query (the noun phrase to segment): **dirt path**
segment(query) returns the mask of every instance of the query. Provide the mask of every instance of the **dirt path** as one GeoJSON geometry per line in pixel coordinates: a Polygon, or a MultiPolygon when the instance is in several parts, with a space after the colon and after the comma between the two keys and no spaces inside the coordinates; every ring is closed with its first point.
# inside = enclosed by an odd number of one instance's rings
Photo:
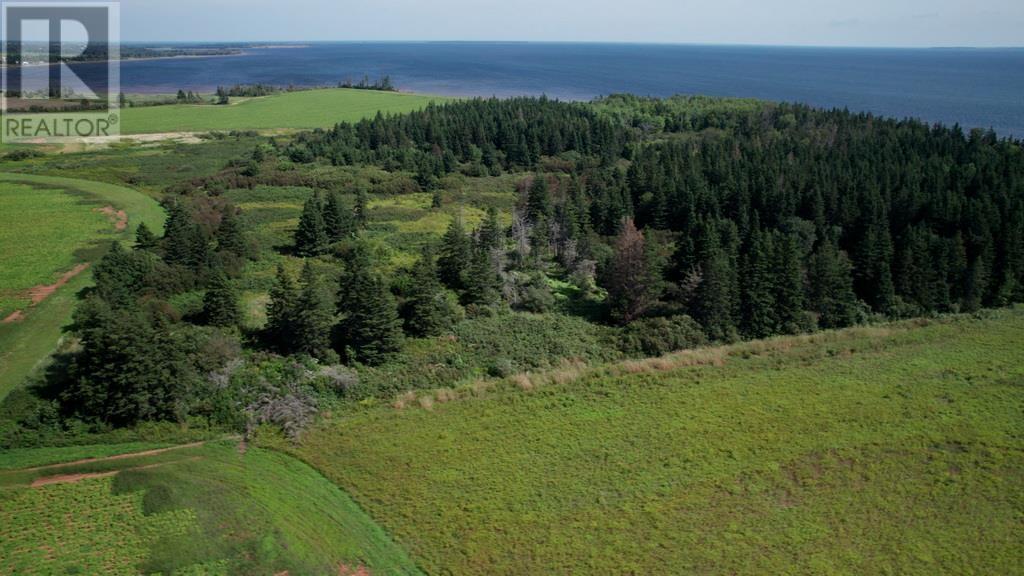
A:
{"type": "Polygon", "coordinates": [[[36,488],[57,484],[74,483],[89,479],[112,477],[120,472],[118,471],[108,471],[110,472],[94,473],[70,474],[39,478],[32,482],[31,487],[36,488]]]}
{"type": "Polygon", "coordinates": [[[26,318],[23,312],[19,310],[16,310],[8,316],[1,321],[0,320],[0,324],[9,324],[22,321],[26,318]]]}
{"type": "Polygon", "coordinates": [[[115,461],[143,457],[154,456],[173,451],[199,447],[205,445],[207,441],[203,441],[188,444],[163,448],[99,458],[89,458],[71,462],[42,466],[24,469],[22,471],[28,472],[57,469],[93,463],[115,461]]]}
{"type": "Polygon", "coordinates": [[[38,488],[58,484],[62,484],[75,483],[90,479],[113,477],[123,471],[132,471],[147,470],[184,462],[190,462],[203,459],[197,456],[169,462],[165,462],[130,468],[105,472],[72,474],[60,475],[38,478],[31,483],[30,488],[38,488]]]}
{"type": "Polygon", "coordinates": [[[33,306],[37,305],[45,300],[75,277],[89,268],[90,263],[83,263],[77,265],[71,270],[62,275],[60,279],[55,284],[38,286],[30,289],[29,293],[31,300],[33,306]]]}
{"type": "Polygon", "coordinates": [[[94,209],[95,212],[98,212],[106,216],[114,226],[116,231],[121,232],[126,231],[128,224],[128,214],[123,210],[116,210],[113,206],[108,206],[98,209],[94,209]]]}
{"type": "MultiPolygon", "coordinates": [[[[49,285],[42,285],[34,287],[28,290],[28,295],[32,307],[36,306],[40,304],[73,279],[90,267],[91,263],[83,263],[77,265],[69,271],[63,274],[56,283],[49,285]]],[[[23,310],[17,310],[0,321],[0,324],[11,324],[23,321],[27,313],[23,310]]],[[[124,231],[119,222],[115,224],[119,231],[124,231]]],[[[127,217],[125,214],[124,227],[127,227],[127,217]]]]}

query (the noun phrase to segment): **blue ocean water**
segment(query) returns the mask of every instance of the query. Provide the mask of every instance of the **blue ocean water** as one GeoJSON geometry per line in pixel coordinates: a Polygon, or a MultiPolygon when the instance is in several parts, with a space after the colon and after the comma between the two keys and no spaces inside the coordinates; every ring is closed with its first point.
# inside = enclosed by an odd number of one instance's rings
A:
{"type": "Polygon", "coordinates": [[[426,42],[422,43],[315,43],[303,47],[247,49],[242,56],[124,62],[122,66],[122,85],[125,92],[173,92],[181,89],[210,90],[219,85],[258,82],[277,85],[325,85],[350,77],[390,75],[400,90],[462,96],[548,95],[562,99],[582,100],[617,92],[664,96],[680,93],[748,97],[805,103],[823,107],[841,107],[895,117],[916,117],[926,121],[994,129],[1001,135],[1024,137],[1024,49],[873,49],[626,44],[426,42]]]}

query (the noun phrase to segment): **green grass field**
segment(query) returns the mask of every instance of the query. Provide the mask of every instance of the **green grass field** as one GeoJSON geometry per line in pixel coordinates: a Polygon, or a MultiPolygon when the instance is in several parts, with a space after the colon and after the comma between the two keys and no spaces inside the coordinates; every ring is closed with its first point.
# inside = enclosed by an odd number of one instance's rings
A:
{"type": "Polygon", "coordinates": [[[373,116],[378,112],[389,113],[403,113],[422,108],[431,102],[444,101],[443,97],[350,89],[323,89],[279,94],[260,98],[237,99],[229,106],[197,105],[178,105],[130,108],[123,111],[121,129],[123,134],[249,130],[305,129],[329,127],[343,121],[354,121],[373,116]]]}
{"type": "Polygon", "coordinates": [[[0,267],[4,272],[0,283],[0,320],[16,310],[25,310],[25,319],[0,326],[0,399],[25,379],[57,346],[63,326],[69,322],[79,290],[89,285],[91,278],[88,270],[76,276],[46,299],[32,307],[28,291],[35,286],[52,284],[78,263],[93,262],[114,240],[131,241],[135,227],[143,221],[154,230],[162,230],[163,210],[154,200],[131,189],[114,185],[67,178],[21,174],[0,173],[0,267]],[[108,206],[125,211],[128,216],[128,227],[119,233],[108,217],[93,210],[108,206]]]}
{"type": "Polygon", "coordinates": [[[337,574],[341,565],[353,570],[364,566],[376,574],[420,574],[405,554],[341,491],[309,467],[288,456],[255,448],[241,455],[233,444],[226,442],[168,452],[155,456],[59,467],[30,473],[0,472],[0,574],[231,574],[337,574]],[[112,472],[117,475],[85,478],[78,482],[27,487],[33,480],[57,475],[112,472]]]}
{"type": "Polygon", "coordinates": [[[516,382],[465,390],[411,403],[404,410],[382,406],[333,419],[307,435],[297,453],[341,486],[408,549],[427,572],[441,574],[1012,574],[1024,564],[1024,476],[1024,418],[1024,308],[983,316],[901,324],[686,352],[660,359],[515,378],[516,382]]]}
{"type": "Polygon", "coordinates": [[[33,287],[52,284],[76,262],[83,261],[76,255],[115,235],[114,225],[102,214],[97,211],[103,206],[93,199],[74,195],[59,187],[46,187],[7,181],[0,183],[0,213],[4,222],[0,227],[0,269],[5,270],[0,280],[0,318],[6,318],[10,313],[29,307],[32,298],[28,291],[33,287]]]}

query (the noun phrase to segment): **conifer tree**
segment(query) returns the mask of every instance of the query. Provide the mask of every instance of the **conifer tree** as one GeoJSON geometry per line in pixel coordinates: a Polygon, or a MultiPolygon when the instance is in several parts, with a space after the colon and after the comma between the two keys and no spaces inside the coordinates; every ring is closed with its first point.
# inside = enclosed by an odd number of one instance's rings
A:
{"type": "Polygon", "coordinates": [[[659,280],[649,261],[643,234],[636,227],[632,219],[627,219],[614,245],[614,253],[608,273],[608,301],[612,316],[619,322],[626,324],[640,318],[656,303],[659,296],[659,280]]]}
{"type": "Polygon", "coordinates": [[[338,312],[344,315],[349,313],[355,305],[355,295],[368,278],[372,277],[373,269],[368,247],[362,242],[356,242],[344,256],[343,261],[344,266],[340,278],[340,283],[337,298],[337,306],[338,312]]]}
{"type": "Polygon", "coordinates": [[[216,236],[217,246],[218,251],[227,252],[241,258],[246,257],[247,247],[245,239],[233,207],[229,206],[225,208],[216,236]]]}
{"type": "Polygon", "coordinates": [[[464,275],[464,288],[462,299],[464,304],[484,307],[496,304],[500,298],[500,283],[496,266],[492,257],[492,252],[480,244],[472,248],[468,265],[464,275]]]}
{"type": "Polygon", "coordinates": [[[743,292],[742,307],[742,325],[744,334],[748,337],[756,339],[764,338],[776,332],[777,321],[776,314],[775,287],[773,282],[772,257],[772,248],[764,232],[757,227],[751,233],[750,246],[745,257],[741,284],[743,292]]]}
{"type": "Polygon", "coordinates": [[[342,324],[346,349],[351,350],[359,362],[370,365],[377,365],[384,362],[401,349],[402,338],[401,325],[394,298],[381,279],[364,273],[356,279],[347,316],[342,324]]]}
{"type": "Polygon", "coordinates": [[[442,240],[438,261],[439,276],[442,282],[453,290],[460,290],[464,288],[465,274],[472,257],[472,247],[471,242],[464,229],[460,218],[456,217],[452,221],[442,240]]]}
{"type": "Polygon", "coordinates": [[[165,232],[163,242],[164,259],[168,264],[186,266],[192,258],[193,250],[192,240],[194,233],[194,225],[187,209],[182,204],[175,202],[168,207],[168,216],[164,228],[165,232]]]}
{"type": "Polygon", "coordinates": [[[421,337],[438,336],[451,327],[454,319],[452,310],[444,289],[438,278],[437,268],[432,251],[426,247],[411,272],[412,285],[404,308],[405,326],[407,333],[421,337]]]}
{"type": "Polygon", "coordinates": [[[318,256],[326,252],[330,243],[322,212],[323,208],[319,194],[315,193],[310,199],[305,202],[294,239],[296,254],[309,257],[318,256]]]}
{"type": "Polygon", "coordinates": [[[136,239],[134,248],[137,250],[153,251],[159,246],[159,240],[148,227],[145,222],[141,222],[136,231],[136,239]]]}
{"type": "Polygon", "coordinates": [[[96,266],[93,272],[96,293],[111,306],[122,307],[129,305],[139,296],[145,286],[145,280],[153,269],[152,257],[144,252],[127,252],[119,242],[115,242],[109,251],[96,266]]]}
{"type": "Polygon", "coordinates": [[[353,210],[353,214],[356,224],[360,228],[365,228],[368,223],[369,214],[368,209],[369,200],[366,190],[361,187],[357,189],[356,196],[355,205],[353,210]]]}
{"type": "Polygon", "coordinates": [[[839,251],[834,242],[824,241],[812,259],[809,272],[809,283],[811,290],[810,300],[813,308],[819,315],[819,324],[822,328],[831,329],[848,327],[857,323],[859,316],[859,305],[853,288],[852,265],[846,254],[839,251]]]}
{"type": "Polygon", "coordinates": [[[326,230],[328,236],[333,243],[350,237],[355,233],[356,227],[354,216],[350,210],[344,206],[338,194],[336,193],[329,193],[324,206],[323,216],[326,230]]]}
{"type": "Polygon", "coordinates": [[[332,330],[335,323],[335,305],[332,296],[325,286],[322,280],[312,267],[311,263],[307,262],[302,271],[300,279],[301,288],[294,313],[294,344],[295,350],[321,360],[328,361],[337,358],[331,346],[332,330]]]}
{"type": "Polygon", "coordinates": [[[299,301],[299,290],[293,278],[280,263],[277,268],[275,282],[270,291],[270,300],[267,310],[267,319],[266,334],[273,347],[282,352],[290,352],[293,348],[297,309],[299,301]]]}
{"type": "Polygon", "coordinates": [[[791,233],[780,236],[775,243],[775,251],[774,268],[776,272],[775,283],[775,292],[776,312],[779,331],[785,334],[795,334],[803,331],[805,323],[804,317],[804,275],[801,261],[802,257],[799,240],[796,234],[791,233]]]}
{"type": "Polygon", "coordinates": [[[497,208],[489,207],[487,211],[485,219],[478,232],[479,242],[482,248],[489,251],[500,248],[501,245],[502,233],[498,218],[497,208]]]}
{"type": "Polygon", "coordinates": [[[241,319],[241,314],[238,297],[227,276],[222,270],[213,274],[204,297],[203,316],[208,324],[212,326],[225,327],[237,326],[241,319]]]}
{"type": "Polygon", "coordinates": [[[527,218],[535,225],[550,218],[552,209],[549,188],[546,176],[542,174],[536,174],[528,191],[527,202],[527,218]]]}
{"type": "Polygon", "coordinates": [[[209,241],[200,224],[193,224],[188,240],[189,250],[189,255],[186,263],[191,270],[196,273],[200,273],[210,262],[210,250],[209,241]]]}
{"type": "Polygon", "coordinates": [[[691,305],[691,314],[704,328],[708,336],[713,340],[728,341],[734,340],[736,336],[736,328],[734,314],[736,304],[735,281],[736,276],[733,261],[726,249],[723,248],[715,221],[705,221],[701,226],[695,255],[698,263],[699,284],[691,305]]]}
{"type": "Polygon", "coordinates": [[[82,343],[82,350],[75,356],[69,371],[71,383],[61,394],[64,404],[84,420],[97,421],[116,426],[130,426],[143,421],[170,420],[180,418],[180,407],[187,400],[184,392],[190,388],[196,377],[188,362],[187,342],[173,336],[166,322],[152,317],[133,303],[116,309],[99,298],[89,298],[75,311],[75,325],[82,343]]]}

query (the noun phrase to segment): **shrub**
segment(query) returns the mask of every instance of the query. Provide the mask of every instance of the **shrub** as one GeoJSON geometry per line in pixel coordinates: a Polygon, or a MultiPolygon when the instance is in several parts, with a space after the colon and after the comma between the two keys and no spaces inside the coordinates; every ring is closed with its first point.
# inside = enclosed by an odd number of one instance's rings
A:
{"type": "Polygon", "coordinates": [[[675,351],[697,347],[707,343],[707,339],[698,323],[688,316],[674,316],[667,318],[662,317],[637,320],[624,328],[619,339],[619,348],[625,354],[632,357],[659,356],[675,351]]]}

